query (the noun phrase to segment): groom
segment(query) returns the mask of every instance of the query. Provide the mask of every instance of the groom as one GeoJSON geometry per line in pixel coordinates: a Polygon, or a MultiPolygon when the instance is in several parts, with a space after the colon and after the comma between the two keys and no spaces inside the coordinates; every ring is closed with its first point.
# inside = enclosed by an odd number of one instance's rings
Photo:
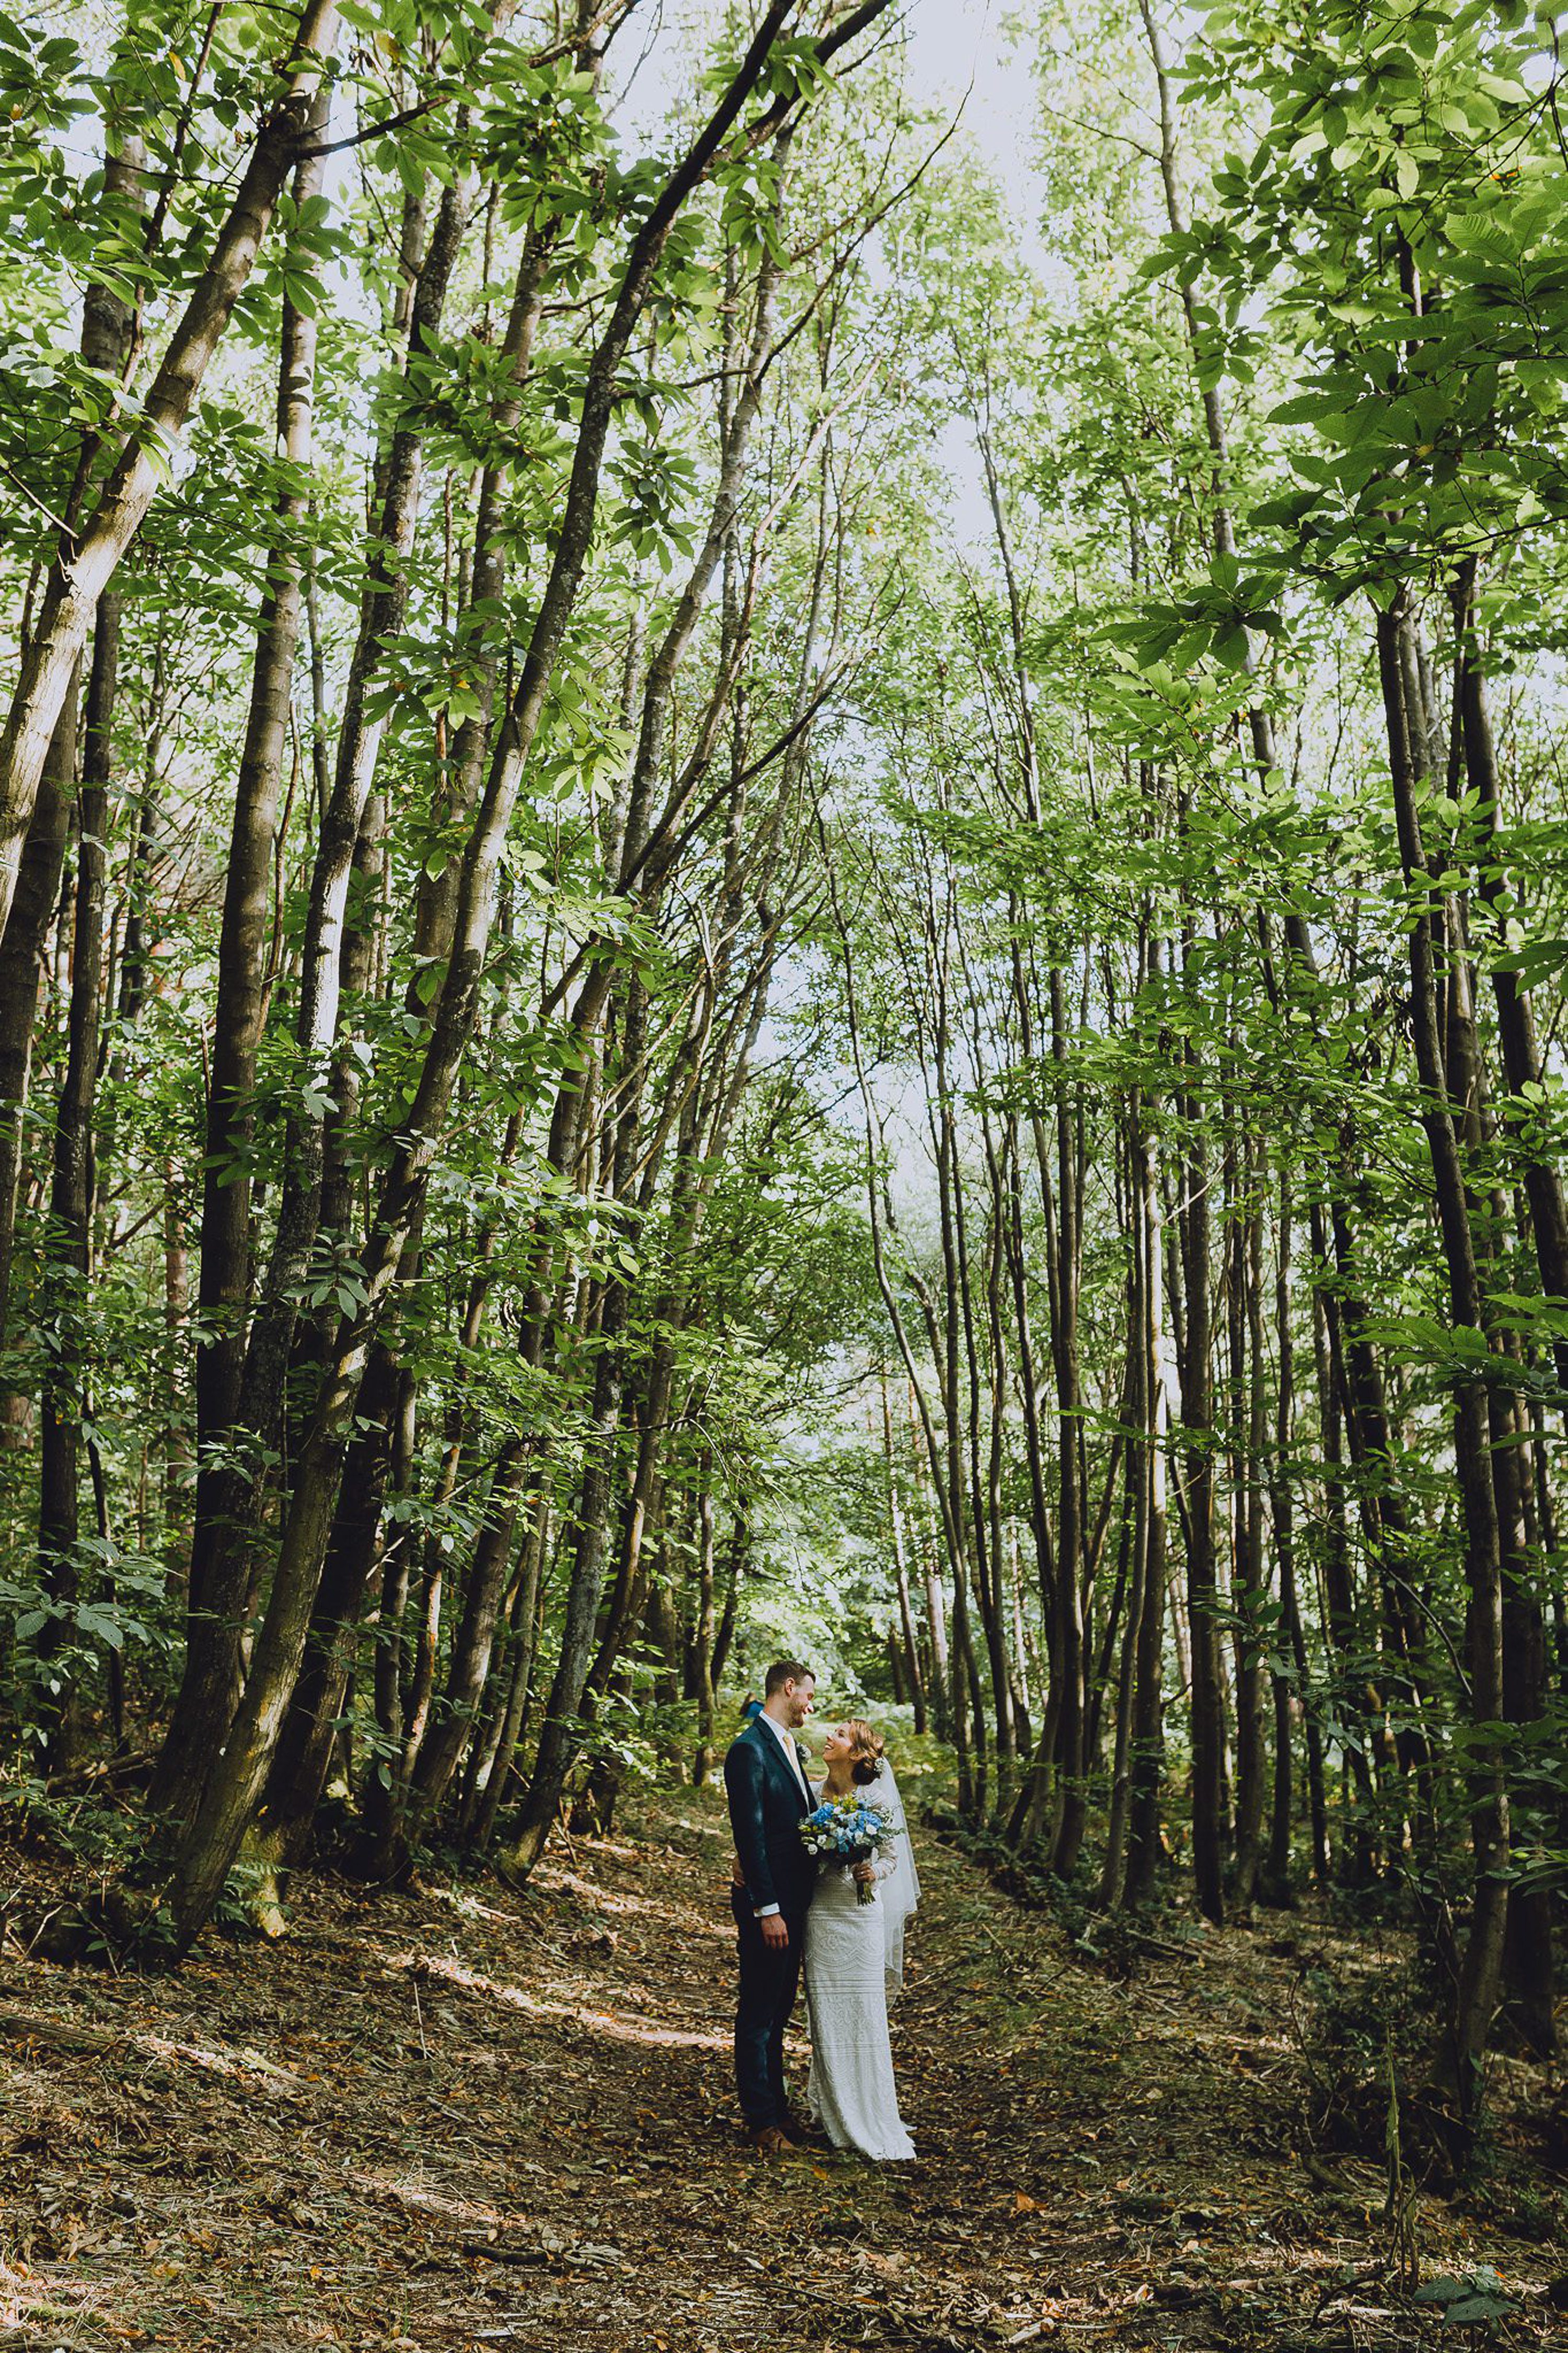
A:
{"type": "Polygon", "coordinates": [[[783,2073],[784,2040],[798,1984],[805,1926],[816,1865],[800,1839],[800,1823],[816,1805],[793,1735],[812,1714],[816,1680],[809,1667],[786,1659],[768,1668],[762,1711],[731,1746],[725,1759],[724,1775],[741,1883],[731,1889],[739,1938],[740,1990],[735,2031],[735,2079],[752,2147],[773,2155],[805,2134],[789,2111],[783,2073]]]}

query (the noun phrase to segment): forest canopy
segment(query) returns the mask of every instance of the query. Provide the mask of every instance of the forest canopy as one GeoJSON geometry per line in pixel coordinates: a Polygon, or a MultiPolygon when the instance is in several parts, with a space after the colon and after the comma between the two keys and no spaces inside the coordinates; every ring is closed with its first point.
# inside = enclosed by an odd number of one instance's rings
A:
{"type": "Polygon", "coordinates": [[[1215,1923],[1318,1890],[1414,1929],[1455,2132],[1469,2130],[1498,2038],[1550,2057],[1568,1839],[1561,1430],[1568,1398],[1564,720],[1568,167],[1551,12],[1434,0],[1166,11],[1151,0],[1041,1],[977,28],[1024,123],[1018,169],[989,146],[957,67],[931,75],[942,9],[791,0],[658,10],[642,0],[142,5],[0,14],[0,1725],[8,1799],[34,1836],[79,1845],[82,1892],[55,1937],[175,1958],[223,1912],[281,1930],[289,1873],[310,1860],[385,1883],[432,1849],[525,1882],[561,1820],[606,1826],[628,1775],[709,1774],[745,1694],[781,1650],[952,1752],[954,1836],[1112,1915],[1189,1901],[1215,1923]]]}

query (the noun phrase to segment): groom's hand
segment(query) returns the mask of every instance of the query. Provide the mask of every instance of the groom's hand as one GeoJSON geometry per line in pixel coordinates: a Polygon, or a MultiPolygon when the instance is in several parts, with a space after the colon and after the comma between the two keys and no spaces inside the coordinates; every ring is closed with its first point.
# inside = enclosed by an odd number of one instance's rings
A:
{"type": "Polygon", "coordinates": [[[758,1923],[764,1943],[770,1949],[787,1950],[789,1943],[789,1933],[787,1926],[782,1915],[774,1913],[762,1917],[758,1923]]]}

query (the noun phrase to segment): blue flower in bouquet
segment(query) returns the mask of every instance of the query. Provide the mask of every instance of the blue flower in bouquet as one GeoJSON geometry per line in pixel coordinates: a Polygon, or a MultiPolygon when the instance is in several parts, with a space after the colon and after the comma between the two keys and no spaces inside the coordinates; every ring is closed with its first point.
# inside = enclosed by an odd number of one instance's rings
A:
{"type": "MultiPolygon", "coordinates": [[[[853,1796],[836,1800],[824,1800],[801,1824],[801,1837],[808,1851],[828,1863],[844,1869],[868,1861],[891,1848],[895,1826],[886,1813],[862,1798],[853,1796]]],[[[863,1904],[875,1900],[874,1886],[857,1884],[858,1900],[863,1904]]]]}

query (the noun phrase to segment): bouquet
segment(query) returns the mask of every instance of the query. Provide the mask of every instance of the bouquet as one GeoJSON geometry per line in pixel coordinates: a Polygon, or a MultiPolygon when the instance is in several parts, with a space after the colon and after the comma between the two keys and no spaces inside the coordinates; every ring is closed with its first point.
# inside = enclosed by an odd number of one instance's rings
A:
{"type": "MultiPolygon", "coordinates": [[[[803,1841],[810,1852],[833,1864],[847,1868],[888,1851],[893,1842],[894,1826],[889,1817],[879,1809],[855,1796],[823,1802],[800,1824],[803,1841]]],[[[875,1885],[857,1882],[857,1898],[861,1905],[875,1901],[875,1885]]]]}

